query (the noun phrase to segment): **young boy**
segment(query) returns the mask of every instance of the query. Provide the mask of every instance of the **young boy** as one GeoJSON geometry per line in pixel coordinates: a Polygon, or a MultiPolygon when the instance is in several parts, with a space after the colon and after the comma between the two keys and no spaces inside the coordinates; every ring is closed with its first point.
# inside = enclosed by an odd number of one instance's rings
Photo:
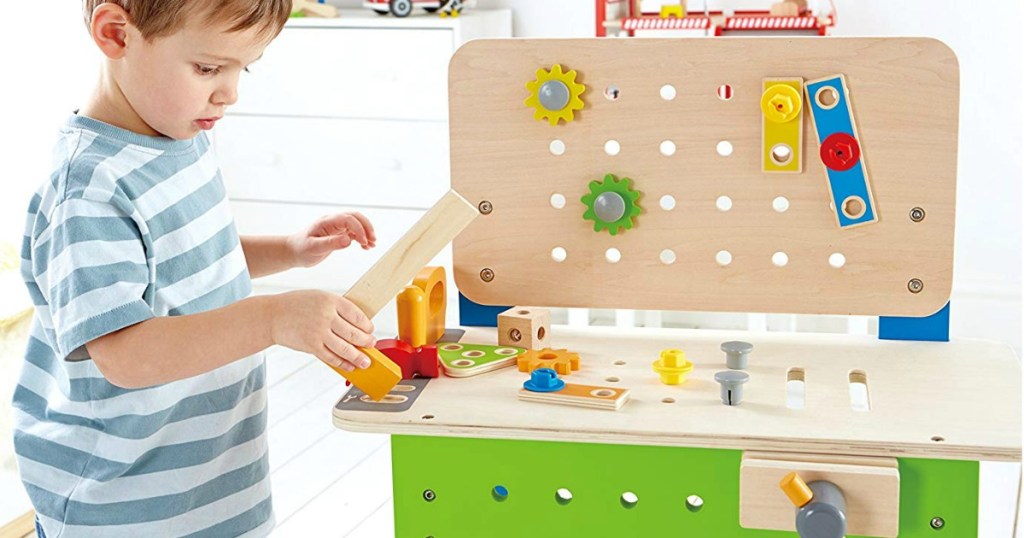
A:
{"type": "Polygon", "coordinates": [[[315,355],[319,360],[349,370],[370,364],[355,346],[373,346],[372,323],[354,305],[339,296],[318,290],[250,298],[251,278],[317,262],[354,241],[366,249],[375,245],[374,229],[361,214],[342,214],[318,220],[307,231],[288,237],[240,237],[236,233],[217,166],[206,133],[235,101],[238,78],[280,31],[290,11],[290,0],[83,0],[91,37],[105,57],[99,81],[87,105],[68,119],[55,150],[53,173],[31,200],[22,257],[22,272],[37,309],[14,402],[16,417],[15,445],[22,479],[37,512],[39,536],[265,536],[273,526],[267,458],[264,348],[277,344],[315,355]]]}

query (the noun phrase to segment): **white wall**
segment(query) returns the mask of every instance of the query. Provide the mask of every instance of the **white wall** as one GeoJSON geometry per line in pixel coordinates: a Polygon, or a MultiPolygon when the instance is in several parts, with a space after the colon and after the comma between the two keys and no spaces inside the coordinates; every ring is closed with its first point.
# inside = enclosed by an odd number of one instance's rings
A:
{"type": "MultiPolygon", "coordinates": [[[[834,35],[923,35],[937,37],[950,45],[959,57],[961,72],[961,123],[956,254],[953,318],[954,335],[999,339],[1021,348],[1021,99],[1021,90],[1020,3],[1013,0],[986,4],[984,10],[965,0],[926,0],[891,2],[884,0],[837,0],[839,23],[834,35]]],[[[0,84],[5,128],[0,131],[0,241],[20,241],[24,209],[32,189],[49,174],[49,152],[55,129],[65,115],[79,105],[93,82],[97,57],[81,23],[78,2],[68,2],[34,16],[32,24],[9,24],[0,35],[0,60],[6,80],[0,84]]],[[[594,3],[590,0],[477,0],[480,8],[513,7],[516,35],[538,37],[585,37],[593,34],[594,3]]],[[[759,5],[759,0],[709,1],[709,6],[728,10],[759,5]]],[[[331,0],[338,5],[357,8],[362,0],[331,0]]]]}
{"type": "Polygon", "coordinates": [[[3,126],[0,130],[0,242],[13,242],[19,247],[24,224],[24,214],[31,194],[50,173],[50,153],[57,129],[66,116],[82,104],[96,76],[98,56],[89,40],[80,15],[80,2],[65,2],[61,8],[52,8],[32,16],[32,23],[9,24],[0,34],[0,70],[4,73],[0,88],[0,101],[3,107],[3,126]]]}

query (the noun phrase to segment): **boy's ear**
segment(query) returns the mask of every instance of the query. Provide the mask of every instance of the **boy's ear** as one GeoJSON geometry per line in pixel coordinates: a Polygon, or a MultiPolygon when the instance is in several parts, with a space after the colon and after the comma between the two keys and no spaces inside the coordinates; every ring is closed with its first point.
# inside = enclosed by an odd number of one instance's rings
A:
{"type": "Polygon", "coordinates": [[[119,59],[124,56],[129,32],[132,28],[129,15],[122,7],[112,2],[106,2],[97,6],[93,11],[90,26],[91,37],[103,53],[110,59],[119,59]]]}

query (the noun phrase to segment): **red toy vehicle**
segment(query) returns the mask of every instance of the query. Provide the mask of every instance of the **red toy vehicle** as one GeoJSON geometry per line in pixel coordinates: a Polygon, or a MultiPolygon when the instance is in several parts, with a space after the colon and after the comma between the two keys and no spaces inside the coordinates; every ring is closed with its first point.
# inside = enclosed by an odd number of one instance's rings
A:
{"type": "Polygon", "coordinates": [[[440,10],[450,3],[456,2],[461,4],[461,0],[363,0],[364,7],[369,8],[382,15],[390,13],[398,17],[405,17],[411,14],[414,7],[420,7],[429,13],[433,13],[440,10]]]}

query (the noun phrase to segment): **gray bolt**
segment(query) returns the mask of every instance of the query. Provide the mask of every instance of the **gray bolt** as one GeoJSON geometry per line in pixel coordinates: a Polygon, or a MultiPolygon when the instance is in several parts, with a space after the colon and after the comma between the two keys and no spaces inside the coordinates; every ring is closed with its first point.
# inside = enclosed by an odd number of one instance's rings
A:
{"type": "Polygon", "coordinates": [[[930,526],[934,529],[939,530],[944,528],[945,524],[944,519],[940,517],[935,517],[930,521],[930,526]]]}
{"type": "Polygon", "coordinates": [[[626,208],[624,199],[618,192],[604,192],[597,197],[594,203],[594,211],[596,215],[601,221],[608,222],[616,222],[624,216],[626,208]]]}
{"type": "Polygon", "coordinates": [[[919,293],[923,291],[924,285],[922,280],[916,278],[912,278],[908,283],[908,290],[912,293],[919,293]]]}
{"type": "Polygon", "coordinates": [[[809,504],[797,509],[796,520],[796,525],[799,536],[803,538],[844,538],[847,532],[846,505],[845,497],[840,488],[831,482],[823,481],[814,481],[807,484],[813,494],[813,499],[809,504]]]}
{"type": "Polygon", "coordinates": [[[428,489],[423,492],[423,497],[427,502],[431,502],[435,500],[436,496],[435,492],[432,490],[428,489]]]}
{"type": "Polygon", "coordinates": [[[753,349],[753,345],[749,343],[740,341],[729,341],[721,344],[721,350],[726,353],[727,368],[734,370],[745,370],[748,364],[748,355],[753,349]]]}
{"type": "Polygon", "coordinates": [[[919,207],[914,207],[910,212],[910,219],[914,222],[919,222],[923,221],[926,215],[925,210],[919,207]]]}
{"type": "Polygon", "coordinates": [[[735,406],[741,403],[743,395],[743,389],[742,385],[749,381],[749,374],[741,371],[728,370],[717,372],[714,377],[715,381],[721,385],[721,398],[724,405],[735,406]]]}
{"type": "Polygon", "coordinates": [[[543,83],[539,89],[538,94],[538,98],[542,106],[549,111],[558,111],[563,109],[568,105],[570,97],[570,93],[568,88],[564,82],[557,80],[550,80],[543,83]]]}
{"type": "Polygon", "coordinates": [[[491,282],[494,278],[494,271],[489,268],[484,268],[480,273],[480,278],[485,282],[491,282]]]}
{"type": "Polygon", "coordinates": [[[493,206],[491,202],[485,200],[479,203],[478,208],[479,212],[484,215],[490,214],[493,210],[493,206]]]}

